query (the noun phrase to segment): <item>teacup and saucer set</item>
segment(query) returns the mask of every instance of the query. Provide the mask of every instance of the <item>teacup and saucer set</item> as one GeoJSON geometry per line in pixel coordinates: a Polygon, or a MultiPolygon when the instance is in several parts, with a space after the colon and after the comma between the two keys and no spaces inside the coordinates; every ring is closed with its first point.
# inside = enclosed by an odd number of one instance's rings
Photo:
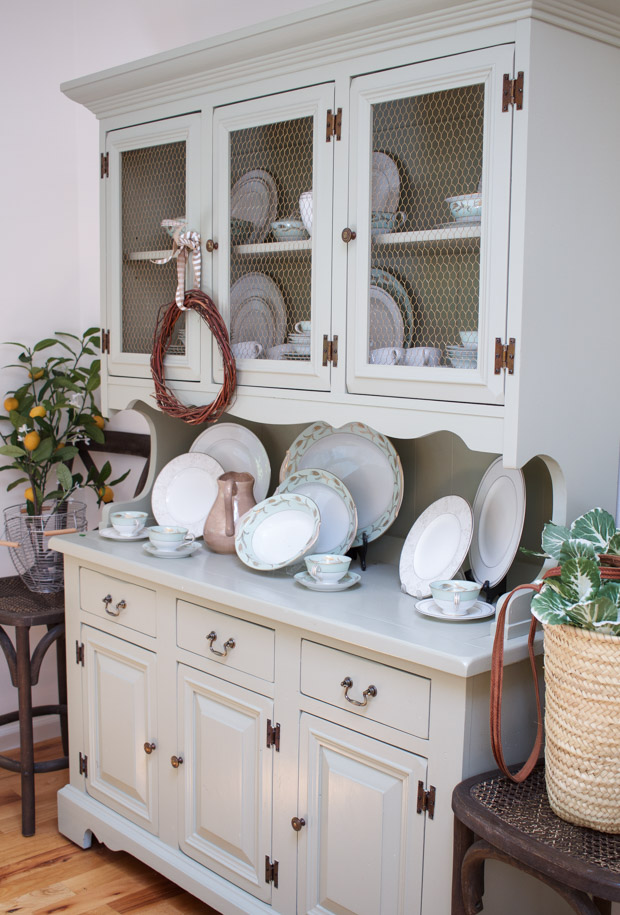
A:
{"type": "Polygon", "coordinates": [[[349,571],[350,557],[334,554],[316,554],[305,557],[306,571],[302,571],[294,575],[294,579],[309,590],[328,592],[346,590],[360,581],[360,574],[349,571]]]}
{"type": "Polygon", "coordinates": [[[195,535],[185,527],[170,525],[156,525],[147,528],[149,542],[143,545],[144,551],[150,555],[158,558],[167,559],[183,558],[191,555],[200,549],[200,544],[195,542],[195,535]]]}
{"type": "Polygon", "coordinates": [[[463,580],[442,580],[429,583],[433,597],[419,601],[415,605],[417,610],[423,615],[448,621],[459,622],[483,619],[494,615],[495,610],[494,606],[479,599],[481,586],[474,582],[463,580]]]}
{"type": "Polygon", "coordinates": [[[99,530],[99,534],[104,538],[114,540],[133,541],[146,539],[148,535],[145,525],[148,518],[148,513],[140,511],[119,511],[111,513],[110,518],[111,527],[103,528],[99,530]]]}

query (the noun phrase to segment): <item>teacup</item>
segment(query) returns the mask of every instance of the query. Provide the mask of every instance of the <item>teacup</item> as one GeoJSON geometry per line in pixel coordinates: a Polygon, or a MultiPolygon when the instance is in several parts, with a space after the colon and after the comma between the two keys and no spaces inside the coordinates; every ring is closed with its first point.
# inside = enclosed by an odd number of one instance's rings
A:
{"type": "Polygon", "coordinates": [[[430,583],[431,592],[435,602],[444,614],[451,616],[465,616],[473,606],[480,595],[480,585],[474,582],[457,580],[441,580],[430,583]]]}
{"type": "Polygon", "coordinates": [[[396,364],[400,361],[401,353],[406,351],[396,347],[385,347],[381,348],[370,350],[369,360],[371,364],[382,365],[392,365],[396,364]]]}
{"type": "Polygon", "coordinates": [[[412,366],[436,366],[440,364],[441,358],[441,349],[430,347],[414,347],[406,349],[402,348],[398,350],[399,354],[399,363],[403,365],[412,366]]]}
{"type": "Polygon", "coordinates": [[[387,234],[391,233],[400,226],[401,230],[404,226],[407,218],[405,212],[373,211],[371,217],[371,235],[382,234],[387,234]]]}
{"type": "Polygon", "coordinates": [[[309,190],[301,194],[299,201],[299,205],[301,217],[303,224],[310,235],[312,234],[313,214],[313,191],[309,190]]]}
{"type": "Polygon", "coordinates": [[[196,536],[185,527],[175,526],[156,525],[148,528],[149,539],[152,546],[156,549],[163,552],[168,552],[173,551],[184,545],[192,543],[196,536]]]}
{"type": "Polygon", "coordinates": [[[478,347],[478,331],[465,331],[461,330],[459,333],[463,347],[474,349],[478,347]]]}
{"type": "Polygon", "coordinates": [[[296,333],[305,335],[309,335],[311,332],[311,321],[301,321],[296,323],[294,328],[296,333]]]}
{"type": "Polygon", "coordinates": [[[240,358],[255,359],[260,358],[263,352],[263,347],[258,341],[245,341],[242,342],[231,344],[231,349],[232,353],[235,358],[240,358]]]}
{"type": "Polygon", "coordinates": [[[317,581],[324,583],[334,583],[339,581],[347,574],[351,560],[350,557],[336,554],[316,554],[305,557],[305,562],[308,573],[317,581]]]}
{"type": "Polygon", "coordinates": [[[121,537],[132,537],[139,533],[143,528],[146,522],[148,516],[146,512],[136,511],[120,511],[111,513],[110,517],[110,521],[113,527],[121,537]]]}

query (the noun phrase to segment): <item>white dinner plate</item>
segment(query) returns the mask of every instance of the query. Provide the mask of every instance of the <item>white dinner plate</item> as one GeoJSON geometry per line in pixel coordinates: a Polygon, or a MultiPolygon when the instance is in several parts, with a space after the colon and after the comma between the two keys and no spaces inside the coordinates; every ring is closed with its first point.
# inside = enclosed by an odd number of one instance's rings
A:
{"type": "Polygon", "coordinates": [[[346,590],[359,582],[361,577],[358,573],[349,571],[340,581],[328,583],[320,582],[315,579],[306,571],[302,571],[294,575],[294,579],[302,585],[310,590],[322,592],[334,592],[346,590]]]}
{"type": "Polygon", "coordinates": [[[399,564],[399,573],[402,591],[420,599],[431,594],[430,583],[437,580],[452,579],[459,569],[467,555],[472,539],[473,527],[472,510],[468,502],[460,496],[451,495],[440,499],[429,506],[417,519],[408,534],[402,549],[399,564]]]}
{"type": "Polygon", "coordinates": [[[498,458],[489,466],[482,479],[473,502],[474,534],[470,551],[471,570],[477,583],[484,584],[487,580],[492,587],[499,583],[510,567],[518,549],[524,524],[526,500],[525,485],[522,470],[503,468],[502,459],[498,458]]]}
{"type": "Polygon", "coordinates": [[[397,163],[388,155],[378,151],[372,153],[372,181],[371,200],[372,212],[386,212],[395,213],[398,209],[400,190],[400,181],[397,163]]]}
{"type": "Polygon", "coordinates": [[[431,597],[417,602],[414,608],[423,615],[447,622],[465,622],[487,618],[495,614],[495,607],[488,603],[478,600],[473,605],[466,614],[458,615],[452,615],[444,613],[431,597]]]}
{"type": "Polygon", "coordinates": [[[248,472],[254,477],[254,497],[257,502],[262,501],[267,495],[271,477],[271,468],[267,453],[259,438],[250,430],[240,424],[232,423],[218,423],[202,432],[194,441],[190,447],[190,453],[197,452],[210,455],[222,466],[223,471],[248,472]]]}
{"type": "Polygon", "coordinates": [[[208,455],[199,453],[185,453],[171,460],[162,470],[155,481],[151,497],[153,513],[159,525],[185,527],[196,536],[202,536],[205,521],[217,495],[217,479],[224,471],[221,465],[213,458],[208,455]]]}
{"type": "Polygon", "coordinates": [[[256,340],[262,343],[265,349],[286,342],[287,324],[285,303],[281,290],[271,278],[261,273],[250,273],[242,276],[232,286],[230,292],[230,321],[232,342],[243,342],[247,340],[256,340]],[[264,329],[271,342],[264,343],[260,338],[251,335],[255,327],[264,329]],[[235,338],[235,334],[244,333],[243,338],[235,338]]]}
{"type": "Polygon", "coordinates": [[[404,334],[404,346],[411,347],[413,340],[413,305],[405,288],[395,276],[389,272],[380,268],[372,268],[370,276],[371,283],[375,286],[385,290],[394,300],[398,305],[402,315],[404,322],[405,329],[404,334]]]}
{"type": "Polygon", "coordinates": [[[301,558],[312,549],[319,535],[320,515],[317,505],[306,496],[295,493],[281,493],[262,501],[249,510],[239,522],[235,538],[235,546],[238,557],[249,567],[259,570],[274,570],[290,565],[301,558]]]}
{"type": "Polygon", "coordinates": [[[404,325],[402,313],[397,303],[385,289],[371,284],[369,291],[369,351],[387,347],[402,347],[404,339],[404,325]]]}
{"type": "Polygon", "coordinates": [[[123,536],[112,527],[99,529],[99,535],[104,538],[119,541],[139,541],[148,538],[148,531],[144,528],[136,534],[129,536],[123,536]]]}
{"type": "Polygon", "coordinates": [[[162,550],[155,547],[150,543],[143,544],[143,549],[147,554],[158,559],[178,559],[187,557],[192,555],[201,548],[201,544],[194,542],[183,544],[174,550],[162,550]]]}
{"type": "Polygon", "coordinates": [[[242,219],[253,223],[254,229],[245,243],[251,244],[262,243],[271,229],[271,223],[276,219],[278,194],[274,180],[269,173],[261,169],[255,169],[245,174],[236,182],[231,191],[230,208],[231,218],[242,219]]]}
{"type": "Polygon", "coordinates": [[[287,476],[275,492],[298,492],[311,498],[318,506],[321,519],[319,536],[314,546],[314,553],[328,553],[343,555],[350,549],[357,531],[357,513],[355,503],[351,494],[343,482],[330,472],[322,469],[310,468],[300,470],[287,476]]]}
{"type": "Polygon", "coordinates": [[[349,423],[339,428],[335,428],[324,422],[317,422],[306,428],[290,446],[281,469],[281,482],[287,476],[302,469],[315,468],[328,470],[341,480],[350,492],[356,505],[358,521],[357,533],[352,546],[362,545],[364,532],[370,542],[386,531],[396,518],[402,502],[403,490],[403,474],[400,459],[388,438],[360,422],[349,423]]]}

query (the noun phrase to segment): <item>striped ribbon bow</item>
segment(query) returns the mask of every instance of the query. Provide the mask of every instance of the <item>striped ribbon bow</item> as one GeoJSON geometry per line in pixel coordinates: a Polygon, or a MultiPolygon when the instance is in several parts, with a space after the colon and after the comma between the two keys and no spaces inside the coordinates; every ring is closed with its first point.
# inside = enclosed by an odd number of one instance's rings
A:
{"type": "Polygon", "coordinates": [[[173,245],[171,254],[164,258],[152,260],[153,264],[165,264],[176,257],[177,263],[177,286],[175,296],[175,302],[180,310],[186,310],[184,305],[185,287],[185,270],[190,252],[192,262],[194,281],[193,288],[200,289],[201,273],[201,260],[200,237],[199,233],[187,229],[187,223],[183,220],[166,219],[161,222],[162,227],[174,230],[172,235],[173,245]]]}

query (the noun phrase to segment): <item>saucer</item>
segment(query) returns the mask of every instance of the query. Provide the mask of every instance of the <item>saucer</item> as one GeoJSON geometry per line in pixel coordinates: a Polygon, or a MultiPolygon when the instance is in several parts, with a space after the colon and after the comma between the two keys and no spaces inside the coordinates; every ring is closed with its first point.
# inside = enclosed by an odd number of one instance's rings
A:
{"type": "Polygon", "coordinates": [[[460,622],[483,619],[495,615],[495,606],[480,600],[475,601],[473,605],[465,614],[457,615],[452,615],[444,613],[431,597],[415,603],[416,610],[423,615],[444,621],[455,622],[460,622]]]}
{"type": "Polygon", "coordinates": [[[154,547],[150,542],[143,545],[143,550],[150,555],[158,558],[169,559],[176,559],[190,556],[200,548],[200,544],[194,541],[190,543],[185,544],[173,550],[160,550],[154,547]]]}
{"type": "Polygon", "coordinates": [[[137,533],[130,536],[124,536],[122,535],[112,527],[99,529],[99,535],[107,539],[119,541],[138,541],[148,538],[148,531],[144,528],[137,533]]]}
{"type": "Polygon", "coordinates": [[[357,573],[348,571],[339,582],[330,582],[326,583],[317,581],[306,571],[303,571],[296,574],[294,578],[297,582],[311,590],[317,591],[328,592],[342,591],[348,589],[360,581],[361,576],[357,573]]]}

